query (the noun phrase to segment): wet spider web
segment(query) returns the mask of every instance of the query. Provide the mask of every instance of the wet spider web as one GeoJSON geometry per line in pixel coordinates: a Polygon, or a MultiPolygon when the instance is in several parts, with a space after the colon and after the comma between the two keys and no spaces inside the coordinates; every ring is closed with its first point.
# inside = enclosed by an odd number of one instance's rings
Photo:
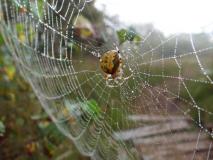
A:
{"type": "Polygon", "coordinates": [[[180,159],[178,155],[185,146],[187,152],[181,159],[199,159],[198,153],[202,152],[205,159],[212,159],[212,141],[213,133],[211,129],[203,120],[213,120],[212,104],[199,100],[198,94],[201,88],[212,91],[212,65],[213,51],[212,40],[201,47],[194,34],[175,35],[165,38],[157,31],[152,29],[141,35],[142,39],[136,42],[127,41],[119,45],[116,29],[107,19],[100,33],[105,39],[103,43],[97,38],[82,38],[77,28],[78,20],[86,12],[95,22],[95,18],[88,8],[92,7],[92,0],[44,0],[10,0],[1,0],[0,6],[1,30],[5,40],[22,75],[31,85],[45,110],[56,124],[62,133],[72,140],[80,153],[93,159],[138,159],[142,157],[152,159],[180,159]],[[119,48],[123,63],[123,73],[122,78],[105,80],[103,73],[99,66],[99,57],[107,51],[115,49],[115,45],[119,48]],[[177,157],[170,158],[175,153],[177,157]],[[193,154],[187,154],[190,150],[193,154]]]}

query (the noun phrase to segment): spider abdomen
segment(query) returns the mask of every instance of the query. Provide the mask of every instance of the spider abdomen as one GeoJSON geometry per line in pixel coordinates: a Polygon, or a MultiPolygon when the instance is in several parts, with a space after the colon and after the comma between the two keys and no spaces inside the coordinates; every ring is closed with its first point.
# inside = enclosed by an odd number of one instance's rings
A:
{"type": "Polygon", "coordinates": [[[116,50],[112,50],[110,51],[109,51],[103,54],[100,59],[100,66],[103,72],[107,74],[114,75],[119,71],[120,64],[121,62],[117,51],[116,50]]]}

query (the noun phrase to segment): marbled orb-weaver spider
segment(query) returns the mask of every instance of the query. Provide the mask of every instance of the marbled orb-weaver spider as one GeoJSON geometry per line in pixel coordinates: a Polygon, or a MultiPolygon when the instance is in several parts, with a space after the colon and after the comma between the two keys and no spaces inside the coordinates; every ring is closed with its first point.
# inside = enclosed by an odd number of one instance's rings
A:
{"type": "Polygon", "coordinates": [[[119,49],[116,46],[116,50],[111,50],[104,53],[100,58],[100,67],[102,71],[103,71],[105,75],[105,79],[108,80],[110,78],[114,79],[119,78],[121,78],[123,70],[122,72],[122,58],[121,58],[119,49]]]}

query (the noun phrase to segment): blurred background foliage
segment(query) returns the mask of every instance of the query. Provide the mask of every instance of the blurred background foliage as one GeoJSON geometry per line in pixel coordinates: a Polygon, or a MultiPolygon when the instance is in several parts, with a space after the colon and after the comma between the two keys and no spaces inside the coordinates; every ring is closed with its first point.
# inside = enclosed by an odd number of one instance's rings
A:
{"type": "Polygon", "coordinates": [[[42,110],[41,106],[30,87],[19,74],[16,68],[13,60],[9,51],[6,47],[1,36],[0,37],[0,159],[4,160],[17,159],[23,160],[24,159],[52,159],[52,158],[60,160],[61,159],[86,159],[79,155],[75,148],[72,144],[72,142],[62,135],[56,127],[54,123],[50,120],[46,113],[42,110]]]}

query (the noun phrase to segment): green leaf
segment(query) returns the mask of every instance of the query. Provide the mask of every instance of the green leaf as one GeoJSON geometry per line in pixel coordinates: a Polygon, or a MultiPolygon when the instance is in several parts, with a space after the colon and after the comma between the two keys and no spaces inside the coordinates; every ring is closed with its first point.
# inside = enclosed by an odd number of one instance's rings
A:
{"type": "Polygon", "coordinates": [[[140,36],[137,35],[135,36],[133,41],[136,43],[140,42],[142,39],[140,36]]]}
{"type": "Polygon", "coordinates": [[[117,32],[118,37],[121,45],[123,43],[127,40],[127,30],[123,29],[122,29],[118,31],[117,32]]]}
{"type": "Polygon", "coordinates": [[[96,101],[92,99],[93,100],[90,100],[86,102],[87,110],[92,114],[96,116],[99,116],[101,112],[101,110],[96,101]]]}
{"type": "Polygon", "coordinates": [[[122,29],[118,31],[117,30],[117,34],[119,39],[120,44],[121,44],[127,41],[140,42],[142,38],[135,32],[131,30],[122,29]]]}

